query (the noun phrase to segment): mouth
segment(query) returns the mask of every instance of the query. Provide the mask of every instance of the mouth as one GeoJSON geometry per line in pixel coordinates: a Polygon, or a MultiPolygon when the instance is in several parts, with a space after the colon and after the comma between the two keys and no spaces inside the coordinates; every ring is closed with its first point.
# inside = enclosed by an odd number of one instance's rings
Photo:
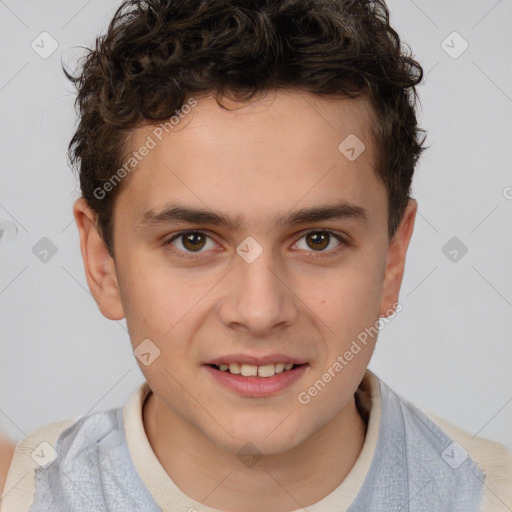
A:
{"type": "Polygon", "coordinates": [[[274,396],[287,389],[291,389],[293,384],[299,381],[307,372],[309,368],[309,363],[297,363],[289,362],[267,363],[259,365],[231,362],[230,363],[217,361],[216,363],[209,363],[202,365],[216,384],[242,397],[262,398],[274,396]]]}
{"type": "Polygon", "coordinates": [[[290,363],[272,363],[261,365],[257,365],[238,363],[222,363],[218,364],[206,364],[215,370],[228,373],[234,375],[238,375],[244,377],[272,378],[276,375],[292,371],[301,366],[307,365],[307,363],[298,364],[290,363]]]}

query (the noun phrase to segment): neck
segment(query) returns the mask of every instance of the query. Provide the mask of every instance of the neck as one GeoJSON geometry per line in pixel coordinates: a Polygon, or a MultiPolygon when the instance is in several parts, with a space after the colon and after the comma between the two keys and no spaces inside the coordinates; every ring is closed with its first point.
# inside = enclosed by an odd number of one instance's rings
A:
{"type": "Polygon", "coordinates": [[[234,510],[246,512],[286,512],[310,506],[324,498],[342,483],[354,465],[361,451],[365,438],[366,424],[357,409],[355,400],[351,400],[337,415],[302,444],[285,453],[266,454],[252,467],[242,468],[234,460],[233,454],[225,452],[181,418],[171,414],[169,409],[151,392],[143,406],[143,422],[151,446],[164,469],[179,489],[191,498],[207,506],[223,510],[234,510]]]}

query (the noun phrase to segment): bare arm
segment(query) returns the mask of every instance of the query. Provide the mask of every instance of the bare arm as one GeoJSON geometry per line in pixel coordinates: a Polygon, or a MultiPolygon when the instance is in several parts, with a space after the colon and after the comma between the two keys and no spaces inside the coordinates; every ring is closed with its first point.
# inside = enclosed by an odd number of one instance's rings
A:
{"type": "Polygon", "coordinates": [[[3,491],[8,471],[14,452],[15,446],[8,440],[4,438],[0,438],[0,495],[3,491]]]}

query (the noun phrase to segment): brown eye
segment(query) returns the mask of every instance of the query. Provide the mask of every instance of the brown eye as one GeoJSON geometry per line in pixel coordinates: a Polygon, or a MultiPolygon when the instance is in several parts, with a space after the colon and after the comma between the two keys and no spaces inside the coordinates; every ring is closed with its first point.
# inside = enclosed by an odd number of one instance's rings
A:
{"type": "Polygon", "coordinates": [[[325,254],[325,256],[334,254],[346,244],[343,238],[335,233],[330,231],[313,231],[306,232],[299,241],[297,241],[294,247],[312,253],[318,253],[325,254]]]}
{"type": "Polygon", "coordinates": [[[206,249],[214,249],[216,245],[212,238],[201,231],[187,231],[175,234],[171,239],[166,242],[166,244],[173,247],[174,252],[181,256],[191,255],[192,253],[196,253],[199,255],[206,251],[206,249]]]}
{"type": "Polygon", "coordinates": [[[306,235],[306,240],[309,247],[315,250],[324,250],[329,244],[331,237],[327,232],[314,232],[306,235]]]}
{"type": "Polygon", "coordinates": [[[201,250],[204,246],[206,242],[206,237],[202,233],[196,232],[191,232],[181,236],[183,245],[187,250],[192,251],[196,251],[201,250]]]}

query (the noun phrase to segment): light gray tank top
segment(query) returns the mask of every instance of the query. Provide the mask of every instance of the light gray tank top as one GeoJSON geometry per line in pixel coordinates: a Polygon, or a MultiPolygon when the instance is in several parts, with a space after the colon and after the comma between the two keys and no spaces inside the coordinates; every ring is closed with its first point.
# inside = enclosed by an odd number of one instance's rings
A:
{"type": "MultiPolygon", "coordinates": [[[[349,509],[349,512],[478,512],[485,477],[473,460],[446,434],[421,411],[395,394],[386,384],[380,381],[382,405],[378,441],[368,475],[349,509]]],[[[59,456],[50,466],[36,470],[36,488],[31,512],[126,512],[131,511],[160,512],[161,510],[142,481],[129,454],[123,422],[122,408],[93,414],[78,421],[61,433],[55,447],[59,456]]]]}

